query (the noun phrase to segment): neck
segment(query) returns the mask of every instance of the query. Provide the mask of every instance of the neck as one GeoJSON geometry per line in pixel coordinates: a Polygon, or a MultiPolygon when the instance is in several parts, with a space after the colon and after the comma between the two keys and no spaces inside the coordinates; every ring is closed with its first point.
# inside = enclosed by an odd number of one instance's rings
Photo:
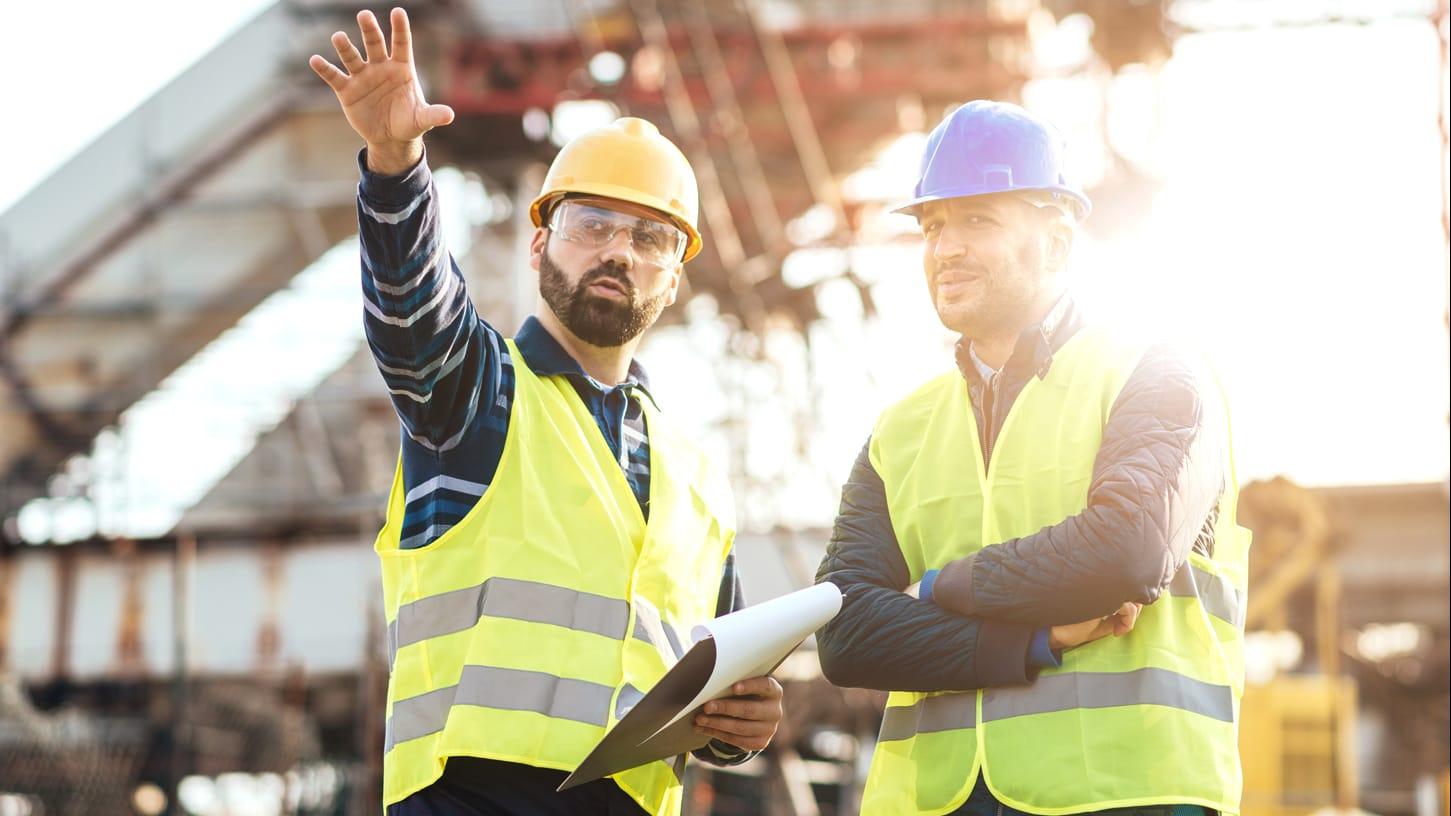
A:
{"type": "Polygon", "coordinates": [[[1010,358],[1018,338],[1024,330],[1043,321],[1056,305],[1064,294],[1063,289],[1056,289],[1041,295],[1023,319],[997,330],[982,331],[983,337],[970,337],[972,351],[984,363],[996,370],[1001,370],[1010,358]]]}
{"type": "Polygon", "coordinates": [[[567,328],[547,305],[541,302],[536,309],[539,321],[549,333],[580,366],[590,376],[604,385],[613,386],[625,381],[634,352],[640,341],[639,336],[620,346],[608,347],[596,346],[583,341],[567,328]]]}
{"type": "Polygon", "coordinates": [[[971,338],[971,350],[981,361],[995,370],[1001,370],[1008,360],[1015,345],[1017,333],[1011,335],[1005,334],[989,336],[981,338],[971,338]]]}

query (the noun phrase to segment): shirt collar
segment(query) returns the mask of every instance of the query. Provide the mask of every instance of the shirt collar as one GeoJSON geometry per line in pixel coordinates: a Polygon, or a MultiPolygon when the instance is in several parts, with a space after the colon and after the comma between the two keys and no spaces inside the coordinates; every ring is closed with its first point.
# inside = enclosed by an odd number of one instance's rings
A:
{"type": "Polygon", "coordinates": [[[983,381],[989,382],[998,374],[998,369],[994,368],[981,359],[976,353],[973,345],[970,341],[967,345],[967,352],[970,359],[976,369],[978,374],[983,381]]]}
{"type": "MultiPolygon", "coordinates": [[[[606,392],[613,389],[591,377],[551,334],[535,316],[529,315],[516,333],[514,340],[516,346],[531,371],[540,376],[564,376],[589,385],[596,390],[606,392]]],[[[658,409],[658,405],[650,392],[648,377],[643,367],[636,360],[631,360],[626,379],[619,387],[643,392],[658,409]]]]}
{"type": "Polygon", "coordinates": [[[1063,327],[1070,308],[1071,297],[1065,293],[1058,300],[1039,324],[1038,329],[1051,346],[1057,345],[1054,341],[1061,328],[1063,327]]]}

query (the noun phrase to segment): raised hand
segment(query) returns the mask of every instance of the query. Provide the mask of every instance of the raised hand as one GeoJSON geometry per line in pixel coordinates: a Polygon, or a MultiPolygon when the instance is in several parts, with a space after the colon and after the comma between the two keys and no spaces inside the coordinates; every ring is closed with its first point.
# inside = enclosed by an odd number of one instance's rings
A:
{"type": "Polygon", "coordinates": [[[357,18],[366,56],[361,55],[344,31],[335,32],[331,39],[344,71],[317,54],[310,57],[309,66],[335,91],[349,124],[368,146],[367,162],[370,170],[390,176],[405,172],[420,160],[423,149],[422,136],[430,129],[452,123],[455,112],[446,105],[426,103],[413,62],[410,26],[406,12],[399,7],[391,11],[392,48],[390,54],[380,25],[370,10],[359,12],[357,18]]]}

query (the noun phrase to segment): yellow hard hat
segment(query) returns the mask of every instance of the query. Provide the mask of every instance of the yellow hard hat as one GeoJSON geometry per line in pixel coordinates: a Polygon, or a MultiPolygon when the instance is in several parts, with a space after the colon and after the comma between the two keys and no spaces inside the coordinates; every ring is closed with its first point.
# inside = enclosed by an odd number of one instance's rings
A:
{"type": "Polygon", "coordinates": [[[569,141],[556,156],[548,171],[540,193],[530,206],[531,220],[536,227],[542,225],[545,212],[558,199],[567,194],[586,194],[622,200],[649,207],[664,214],[686,232],[688,241],[682,262],[691,260],[704,246],[698,228],[698,191],[694,172],[684,154],[651,123],[639,118],[621,117],[609,125],[586,132],[569,141]]]}

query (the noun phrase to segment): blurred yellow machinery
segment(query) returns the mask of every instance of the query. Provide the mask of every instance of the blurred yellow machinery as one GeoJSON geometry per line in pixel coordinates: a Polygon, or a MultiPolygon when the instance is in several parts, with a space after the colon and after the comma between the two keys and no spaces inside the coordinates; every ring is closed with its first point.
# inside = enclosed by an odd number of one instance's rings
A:
{"type": "Polygon", "coordinates": [[[1316,674],[1276,675],[1261,683],[1247,682],[1241,707],[1240,744],[1244,778],[1243,813],[1258,816],[1303,816],[1324,811],[1352,813],[1358,804],[1354,744],[1358,692],[1354,679],[1340,676],[1339,578],[1329,551],[1331,525],[1320,498],[1285,479],[1248,484],[1242,496],[1241,519],[1256,533],[1250,568],[1250,599],[1246,619],[1246,630],[1288,630],[1289,602],[1299,589],[1313,582],[1316,674]]]}
{"type": "Polygon", "coordinates": [[[1248,816],[1307,816],[1330,809],[1343,813],[1354,812],[1357,786],[1353,745],[1357,700],[1355,681],[1321,675],[1286,675],[1265,683],[1248,685],[1242,701],[1240,743],[1244,782],[1242,812],[1248,816]]]}

